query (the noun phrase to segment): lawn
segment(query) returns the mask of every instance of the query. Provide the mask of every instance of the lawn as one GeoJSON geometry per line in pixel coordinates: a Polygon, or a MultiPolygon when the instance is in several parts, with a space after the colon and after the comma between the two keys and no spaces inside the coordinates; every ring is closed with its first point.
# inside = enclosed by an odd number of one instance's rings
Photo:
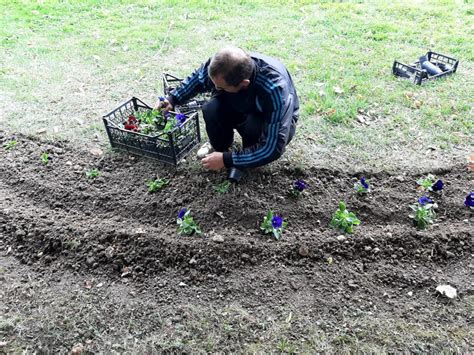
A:
{"type": "Polygon", "coordinates": [[[139,4],[110,1],[54,2],[23,2],[7,1],[0,5],[2,12],[1,44],[4,55],[1,60],[1,125],[17,132],[44,132],[86,144],[95,139],[107,144],[100,117],[119,103],[134,95],[152,104],[162,92],[161,73],[166,70],[184,77],[223,45],[232,44],[280,58],[292,73],[303,104],[298,136],[287,158],[313,166],[350,166],[372,169],[418,168],[449,163],[456,159],[463,159],[472,147],[473,115],[474,6],[468,2],[451,1],[397,2],[329,2],[295,1],[290,3],[274,1],[144,1],[139,4]],[[459,71],[448,79],[419,86],[395,78],[391,73],[392,61],[412,62],[430,49],[460,59],[459,71]]]}

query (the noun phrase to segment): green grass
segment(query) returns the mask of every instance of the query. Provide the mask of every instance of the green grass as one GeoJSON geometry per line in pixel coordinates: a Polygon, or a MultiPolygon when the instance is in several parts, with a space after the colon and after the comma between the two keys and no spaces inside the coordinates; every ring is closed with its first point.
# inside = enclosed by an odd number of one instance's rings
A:
{"type": "Polygon", "coordinates": [[[298,135],[289,156],[304,153],[310,164],[346,165],[347,161],[372,167],[391,167],[422,164],[426,147],[433,146],[449,162],[454,154],[463,154],[473,148],[468,138],[474,133],[472,108],[474,45],[474,6],[471,2],[427,1],[418,3],[370,1],[366,2],[300,1],[288,3],[280,1],[144,1],[137,5],[126,1],[37,2],[13,1],[1,2],[2,20],[0,47],[5,54],[0,60],[1,110],[0,123],[11,130],[31,133],[45,127],[52,135],[88,142],[97,134],[106,142],[100,116],[134,94],[152,104],[161,92],[161,71],[168,71],[185,76],[222,46],[229,43],[280,58],[290,70],[301,98],[302,111],[298,135]],[[459,58],[461,63],[457,74],[450,78],[419,87],[391,76],[391,66],[394,59],[410,63],[429,48],[459,58]],[[316,138],[320,147],[308,152],[307,137],[316,138]],[[356,115],[369,116],[368,125],[360,124],[356,115]],[[393,145],[403,150],[401,160],[393,145]],[[343,90],[342,95],[334,92],[336,86],[343,90]],[[416,108],[415,100],[423,103],[416,108]]]}

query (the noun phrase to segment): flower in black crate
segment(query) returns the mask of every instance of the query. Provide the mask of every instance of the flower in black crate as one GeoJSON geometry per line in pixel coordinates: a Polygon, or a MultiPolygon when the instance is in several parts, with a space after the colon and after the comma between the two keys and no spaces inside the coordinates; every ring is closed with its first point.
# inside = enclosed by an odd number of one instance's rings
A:
{"type": "Polygon", "coordinates": [[[185,123],[187,119],[186,115],[185,115],[181,113],[180,113],[175,116],[177,123],[177,124],[180,128],[185,123]]]}

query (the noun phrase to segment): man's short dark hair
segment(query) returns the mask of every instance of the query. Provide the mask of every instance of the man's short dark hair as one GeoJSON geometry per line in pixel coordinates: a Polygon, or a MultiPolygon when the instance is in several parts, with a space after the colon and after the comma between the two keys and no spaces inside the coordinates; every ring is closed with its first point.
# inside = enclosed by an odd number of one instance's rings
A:
{"type": "Polygon", "coordinates": [[[244,79],[250,79],[254,67],[254,63],[250,56],[242,49],[235,47],[226,47],[217,52],[212,58],[208,70],[208,75],[211,77],[221,76],[229,86],[238,86],[244,79]]]}

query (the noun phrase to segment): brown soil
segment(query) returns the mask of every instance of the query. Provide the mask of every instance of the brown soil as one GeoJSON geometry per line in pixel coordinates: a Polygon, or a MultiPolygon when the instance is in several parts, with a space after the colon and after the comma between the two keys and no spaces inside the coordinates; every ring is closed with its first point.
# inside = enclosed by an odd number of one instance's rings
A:
{"type": "MultiPolygon", "coordinates": [[[[193,345],[192,340],[205,337],[198,334],[179,335],[180,347],[155,345],[153,350],[190,351],[247,351],[251,349],[288,351],[281,339],[261,338],[269,322],[286,322],[291,309],[293,329],[280,334],[296,351],[314,350],[318,347],[300,345],[314,333],[323,332],[328,340],[327,351],[350,345],[349,350],[360,350],[364,341],[373,343],[376,350],[439,351],[443,349],[472,350],[474,345],[471,328],[474,285],[472,280],[473,254],[472,211],[463,205],[464,197],[473,187],[473,175],[465,165],[430,171],[445,182],[443,194],[430,194],[439,205],[437,222],[424,231],[417,230],[408,216],[410,206],[420,195],[414,182],[423,174],[365,173],[374,191],[366,197],[357,196],[352,187],[359,176],[337,171],[315,169],[300,171],[294,167],[277,164],[250,172],[226,194],[217,194],[213,187],[225,179],[224,173],[203,172],[192,160],[177,168],[165,167],[156,162],[119,153],[95,156],[66,142],[47,142],[34,138],[17,135],[18,145],[10,151],[0,150],[0,247],[4,258],[13,256],[37,277],[57,283],[74,280],[86,283],[86,290],[94,289],[97,283],[136,288],[143,298],[153,295],[154,307],[166,318],[182,317],[183,307],[195,306],[212,317],[214,309],[223,309],[233,304],[250,313],[258,327],[216,338],[212,347],[193,345]],[[361,314],[373,320],[396,320],[426,330],[440,329],[436,336],[415,338],[412,343],[392,340],[383,344],[374,325],[366,335],[351,328],[361,314]],[[342,242],[336,238],[341,233],[327,226],[339,200],[345,201],[349,210],[355,212],[363,223],[342,242]],[[260,233],[259,225],[270,207],[290,222],[280,242],[260,233]],[[188,207],[204,232],[203,236],[178,236],[176,229],[176,215],[181,207],[188,207]],[[311,187],[301,199],[288,198],[286,192],[296,178],[303,178],[311,187]],[[458,299],[452,302],[436,295],[435,287],[445,282],[458,289],[458,299]],[[149,194],[145,182],[153,177],[168,178],[171,184],[160,192],[149,194]],[[85,172],[98,167],[101,177],[87,180],[85,172]],[[39,160],[42,152],[48,152],[53,159],[46,166],[39,160]],[[360,343],[340,341],[341,334],[360,343]]],[[[41,333],[34,342],[16,328],[0,328],[7,351],[17,349],[69,351],[75,343],[83,343],[87,351],[106,351],[111,349],[96,336],[87,332],[62,334],[60,338],[41,333]]],[[[160,325],[145,321],[140,334],[165,333],[165,322],[160,325]]],[[[7,278],[15,279],[15,269],[22,270],[14,260],[4,261],[7,278]]],[[[6,320],[17,301],[8,290],[5,300],[6,320]]],[[[0,144],[14,137],[0,132],[0,144]]],[[[110,312],[110,322],[120,315],[110,312]]],[[[411,331],[397,329],[403,336],[411,331]]],[[[144,340],[128,328],[128,333],[144,340]]]]}

